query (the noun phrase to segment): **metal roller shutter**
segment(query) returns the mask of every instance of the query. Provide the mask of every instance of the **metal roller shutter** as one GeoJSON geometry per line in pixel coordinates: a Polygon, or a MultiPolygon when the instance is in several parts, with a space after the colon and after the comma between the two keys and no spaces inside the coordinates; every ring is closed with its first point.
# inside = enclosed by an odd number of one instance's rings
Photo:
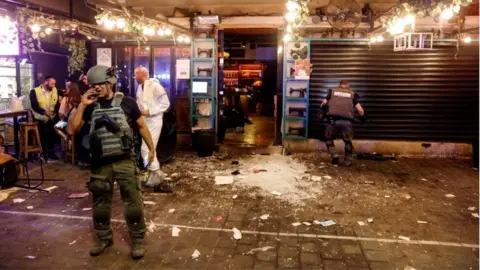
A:
{"type": "Polygon", "coordinates": [[[339,42],[311,42],[311,59],[313,70],[310,82],[310,113],[309,134],[313,137],[319,136],[322,132],[321,124],[318,117],[321,101],[326,97],[327,89],[338,86],[340,80],[345,79],[349,81],[352,87],[361,97],[360,101],[368,116],[368,122],[364,125],[355,124],[355,138],[385,140],[412,140],[470,142],[478,139],[479,117],[479,61],[478,46],[462,46],[455,60],[456,47],[451,44],[434,43],[434,50],[402,52],[393,52],[393,44],[375,45],[370,49],[365,43],[339,42]]]}

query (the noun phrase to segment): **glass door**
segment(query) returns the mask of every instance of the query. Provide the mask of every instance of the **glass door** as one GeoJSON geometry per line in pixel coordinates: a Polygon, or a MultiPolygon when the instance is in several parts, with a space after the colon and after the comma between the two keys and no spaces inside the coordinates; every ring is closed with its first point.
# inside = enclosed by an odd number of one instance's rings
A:
{"type": "MultiPolygon", "coordinates": [[[[134,58],[134,65],[133,70],[138,67],[142,66],[148,69],[151,75],[150,67],[151,59],[150,55],[151,56],[150,48],[151,47],[147,46],[146,47],[136,48],[134,50],[135,53],[134,58]]],[[[139,84],[133,78],[134,82],[134,87],[133,91],[135,97],[139,84]]],[[[134,77],[134,74],[131,74],[132,77],[134,77]]]]}
{"type": "Polygon", "coordinates": [[[163,87],[167,93],[171,101],[172,96],[171,93],[171,80],[170,82],[171,74],[171,48],[154,48],[154,52],[153,56],[154,66],[153,78],[157,79],[163,87]]]}
{"type": "Polygon", "coordinates": [[[126,95],[135,96],[135,92],[131,87],[132,77],[131,64],[132,52],[132,48],[127,47],[123,48],[116,48],[116,54],[115,52],[116,59],[116,63],[118,70],[118,74],[117,91],[120,91],[126,95]]]}

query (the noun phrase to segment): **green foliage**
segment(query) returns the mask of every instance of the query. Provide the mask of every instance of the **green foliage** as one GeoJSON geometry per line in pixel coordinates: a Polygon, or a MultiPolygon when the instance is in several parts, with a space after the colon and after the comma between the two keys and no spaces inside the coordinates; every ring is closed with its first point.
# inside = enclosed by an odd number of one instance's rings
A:
{"type": "Polygon", "coordinates": [[[86,43],[85,40],[75,40],[75,42],[71,43],[68,48],[69,52],[71,52],[71,55],[68,60],[68,70],[69,76],[73,74],[77,71],[82,71],[83,68],[85,64],[85,61],[87,53],[86,43]]]}

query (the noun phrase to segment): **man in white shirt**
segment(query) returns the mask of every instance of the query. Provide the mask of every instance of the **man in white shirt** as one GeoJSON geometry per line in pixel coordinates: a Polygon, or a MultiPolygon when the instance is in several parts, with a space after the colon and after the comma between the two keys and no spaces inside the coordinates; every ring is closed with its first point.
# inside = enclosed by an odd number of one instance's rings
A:
{"type": "MultiPolygon", "coordinates": [[[[155,148],[158,143],[163,125],[163,113],[170,107],[170,102],[167,94],[159,82],[155,79],[148,79],[148,70],[141,66],[135,69],[135,79],[139,84],[137,92],[137,102],[151,134],[155,148]]],[[[148,167],[148,175],[145,186],[154,187],[154,192],[171,193],[172,189],[163,181],[163,173],[160,169],[160,165],[156,156],[150,164],[148,162],[148,155],[149,151],[145,142],[142,142],[141,151],[141,155],[145,166],[148,167]]]]}

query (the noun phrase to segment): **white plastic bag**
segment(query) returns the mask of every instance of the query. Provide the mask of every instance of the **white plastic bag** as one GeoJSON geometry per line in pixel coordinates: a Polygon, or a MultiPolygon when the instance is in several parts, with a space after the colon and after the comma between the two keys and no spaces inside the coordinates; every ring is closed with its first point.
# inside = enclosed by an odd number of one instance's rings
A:
{"type": "Polygon", "coordinates": [[[22,100],[23,102],[24,96],[20,96],[22,97],[12,97],[11,101],[10,102],[10,111],[20,111],[24,110],[22,100]]]}

